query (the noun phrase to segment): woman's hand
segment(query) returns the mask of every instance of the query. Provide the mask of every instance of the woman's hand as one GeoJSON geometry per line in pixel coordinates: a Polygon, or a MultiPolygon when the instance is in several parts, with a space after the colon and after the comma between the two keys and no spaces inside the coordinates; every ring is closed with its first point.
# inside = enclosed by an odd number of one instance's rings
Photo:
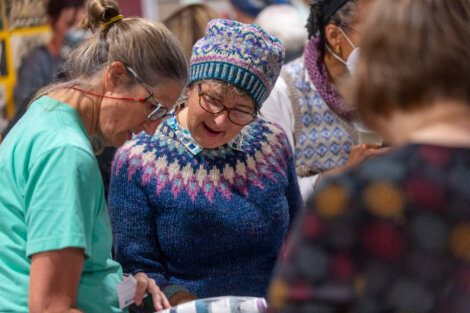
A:
{"type": "Polygon", "coordinates": [[[348,169],[357,165],[363,161],[373,156],[381,155],[386,153],[392,148],[388,147],[384,147],[378,144],[360,144],[352,146],[352,148],[347,161],[344,165],[324,172],[319,175],[315,183],[317,185],[323,179],[328,176],[337,175],[348,169]]]}
{"type": "Polygon", "coordinates": [[[347,161],[343,169],[355,166],[356,165],[370,157],[380,155],[386,153],[391,148],[384,148],[378,144],[361,144],[352,146],[352,148],[347,161]]]}
{"type": "Polygon", "coordinates": [[[153,304],[156,311],[165,309],[170,308],[170,304],[163,292],[159,288],[154,279],[149,278],[146,274],[141,272],[134,275],[134,277],[137,281],[136,293],[135,296],[134,301],[136,305],[141,305],[144,297],[145,293],[149,293],[153,299],[153,304]]]}

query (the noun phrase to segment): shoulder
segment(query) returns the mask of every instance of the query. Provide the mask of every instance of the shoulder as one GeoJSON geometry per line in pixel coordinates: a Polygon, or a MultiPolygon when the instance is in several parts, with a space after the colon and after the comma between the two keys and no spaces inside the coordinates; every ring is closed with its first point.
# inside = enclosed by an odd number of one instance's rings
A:
{"type": "Polygon", "coordinates": [[[259,118],[249,125],[243,131],[247,138],[247,143],[252,144],[258,142],[262,144],[278,145],[284,147],[289,147],[287,137],[283,129],[278,124],[259,118]]]}
{"type": "Polygon", "coordinates": [[[34,156],[38,156],[43,150],[68,147],[83,150],[94,158],[94,155],[86,131],[83,126],[78,113],[74,109],[63,103],[48,97],[44,97],[35,100],[22,118],[11,130],[8,137],[10,137],[9,141],[17,143],[19,149],[26,149],[34,156]]]}
{"type": "MultiPolygon", "coordinates": [[[[36,62],[46,62],[54,57],[50,54],[46,46],[42,45],[31,50],[24,58],[24,63],[32,64],[36,64],[36,62]]],[[[42,64],[37,64],[40,65],[42,64]]]]}
{"type": "Polygon", "coordinates": [[[159,158],[166,158],[166,155],[169,154],[176,149],[176,144],[175,135],[173,131],[166,122],[160,124],[154,134],[150,135],[143,132],[134,136],[131,140],[125,142],[117,151],[114,158],[114,165],[119,169],[127,163],[132,163],[132,166],[138,167],[144,164],[144,158],[146,162],[154,161],[159,158]]]}
{"type": "Polygon", "coordinates": [[[304,63],[304,57],[302,54],[302,56],[290,62],[283,66],[283,70],[288,73],[292,75],[295,74],[299,75],[299,74],[303,73],[305,68],[304,63]]]}

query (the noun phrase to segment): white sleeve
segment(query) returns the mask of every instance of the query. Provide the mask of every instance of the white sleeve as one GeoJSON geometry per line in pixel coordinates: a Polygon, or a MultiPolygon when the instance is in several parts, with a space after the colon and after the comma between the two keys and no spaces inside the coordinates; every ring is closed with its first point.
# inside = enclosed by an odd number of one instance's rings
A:
{"type": "MultiPolygon", "coordinates": [[[[262,117],[271,122],[278,124],[283,129],[287,136],[293,152],[295,147],[294,138],[295,121],[292,104],[289,95],[288,87],[285,81],[282,77],[279,77],[270,95],[266,100],[261,109],[262,117]]],[[[318,175],[313,175],[315,176],[298,177],[299,186],[303,200],[305,201],[312,195],[318,175]]]]}
{"type": "Polygon", "coordinates": [[[263,104],[261,111],[262,117],[271,122],[280,125],[286,134],[293,152],[294,150],[294,128],[295,120],[291,101],[289,97],[289,92],[288,87],[283,78],[279,77],[269,96],[263,104]]]}
{"type": "Polygon", "coordinates": [[[310,197],[313,193],[315,186],[317,180],[320,174],[316,174],[316,175],[304,177],[297,177],[299,186],[303,201],[306,202],[310,197]]]}

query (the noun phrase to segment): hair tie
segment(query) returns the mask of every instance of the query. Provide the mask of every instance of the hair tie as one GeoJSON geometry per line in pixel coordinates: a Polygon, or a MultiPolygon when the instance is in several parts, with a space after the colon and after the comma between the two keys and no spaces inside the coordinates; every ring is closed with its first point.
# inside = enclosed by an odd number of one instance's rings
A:
{"type": "Polygon", "coordinates": [[[323,28],[327,23],[330,18],[341,8],[350,0],[331,0],[324,8],[323,6],[322,15],[322,23],[321,27],[323,28]]]}
{"type": "Polygon", "coordinates": [[[101,29],[105,29],[106,28],[112,24],[119,21],[123,19],[125,17],[121,14],[120,14],[111,18],[106,22],[101,24],[101,29]]]}

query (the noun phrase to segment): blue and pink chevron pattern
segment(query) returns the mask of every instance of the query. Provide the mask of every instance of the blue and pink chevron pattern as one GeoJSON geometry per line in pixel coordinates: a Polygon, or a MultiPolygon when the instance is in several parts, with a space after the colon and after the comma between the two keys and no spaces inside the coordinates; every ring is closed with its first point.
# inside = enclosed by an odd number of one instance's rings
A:
{"type": "Polygon", "coordinates": [[[259,119],[244,129],[244,137],[240,149],[234,149],[228,144],[216,149],[204,149],[195,155],[185,146],[167,120],[159,126],[154,136],[140,134],[119,149],[114,160],[109,197],[109,210],[112,224],[116,257],[126,272],[133,273],[143,271],[156,280],[159,286],[183,286],[200,298],[227,295],[264,297],[277,256],[290,224],[302,205],[292,153],[286,136],[279,127],[259,119]]]}
{"type": "Polygon", "coordinates": [[[236,151],[226,146],[212,150],[207,150],[200,156],[193,156],[182,143],[176,139],[175,135],[169,126],[163,125],[154,137],[140,135],[135,140],[127,142],[120,150],[116,157],[114,167],[115,174],[122,170],[125,163],[127,163],[127,175],[129,180],[136,179],[136,174],[143,186],[148,185],[152,180],[156,185],[155,196],[160,196],[164,188],[170,189],[175,200],[181,192],[187,193],[193,202],[199,193],[204,195],[210,203],[214,200],[214,193],[218,192],[227,200],[231,199],[232,193],[236,192],[248,197],[248,187],[254,187],[261,191],[265,188],[266,182],[277,183],[281,176],[285,179],[288,166],[287,160],[292,157],[285,136],[278,127],[263,121],[259,121],[254,125],[250,126],[252,130],[246,132],[246,141],[254,144],[245,143],[243,152],[236,151]]]}

